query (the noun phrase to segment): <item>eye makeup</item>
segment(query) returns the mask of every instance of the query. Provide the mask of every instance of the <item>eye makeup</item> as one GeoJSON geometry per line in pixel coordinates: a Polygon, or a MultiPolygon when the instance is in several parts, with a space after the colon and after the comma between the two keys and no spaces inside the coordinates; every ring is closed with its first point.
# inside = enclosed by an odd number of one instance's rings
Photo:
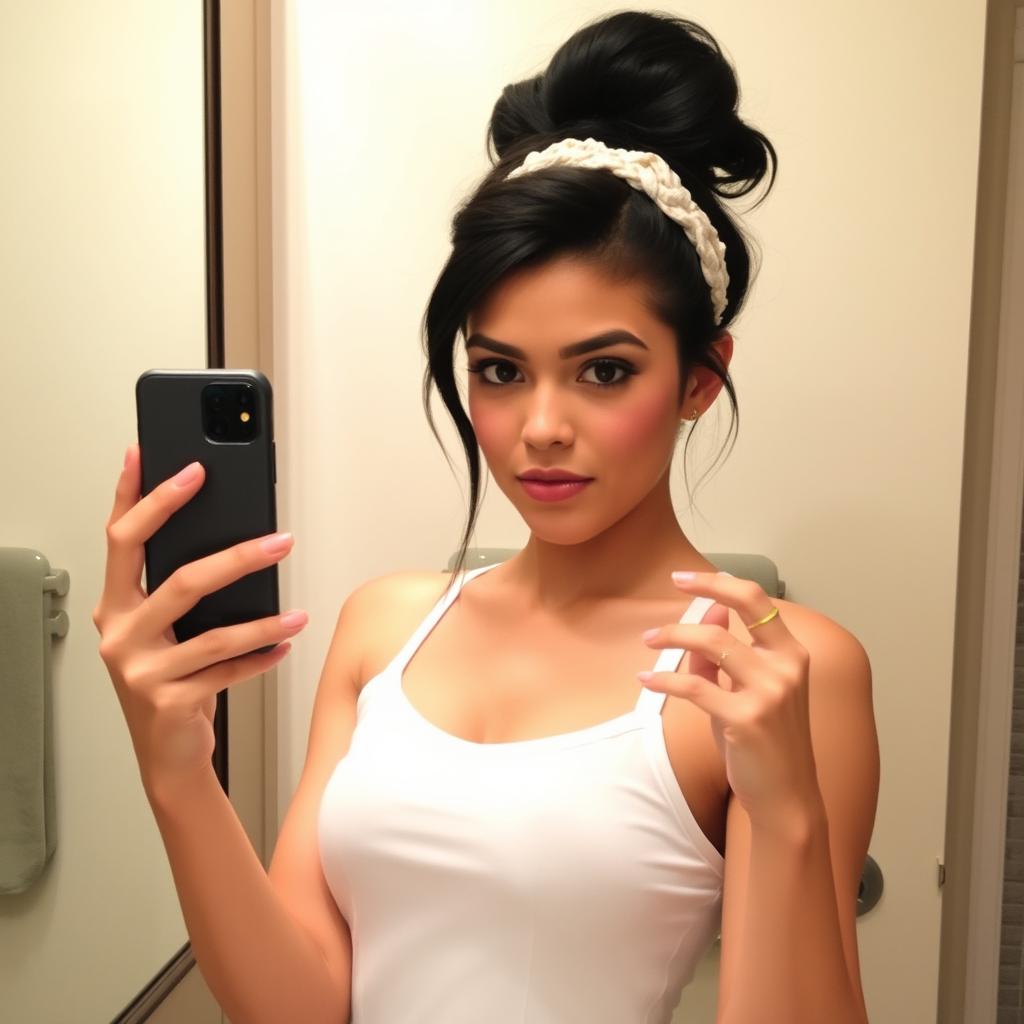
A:
{"type": "MultiPolygon", "coordinates": [[[[616,380],[606,382],[600,381],[586,382],[602,388],[618,387],[626,383],[630,377],[638,372],[633,365],[624,360],[606,358],[594,360],[584,367],[584,371],[600,365],[607,365],[623,371],[623,376],[616,380]]],[[[512,382],[500,382],[494,381],[484,376],[483,371],[494,365],[502,365],[515,366],[508,360],[490,358],[481,360],[467,367],[468,372],[480,375],[480,379],[486,386],[503,387],[512,382]]]]}

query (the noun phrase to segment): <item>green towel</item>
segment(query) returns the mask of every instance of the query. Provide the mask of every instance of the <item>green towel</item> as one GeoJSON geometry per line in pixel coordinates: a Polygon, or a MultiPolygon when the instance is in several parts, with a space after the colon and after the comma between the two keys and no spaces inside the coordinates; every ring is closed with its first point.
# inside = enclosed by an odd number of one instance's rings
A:
{"type": "Polygon", "coordinates": [[[51,644],[56,620],[51,620],[51,594],[43,584],[52,570],[42,553],[27,548],[0,548],[0,895],[24,892],[39,878],[56,847],[56,825],[53,772],[51,679],[51,644]]]}

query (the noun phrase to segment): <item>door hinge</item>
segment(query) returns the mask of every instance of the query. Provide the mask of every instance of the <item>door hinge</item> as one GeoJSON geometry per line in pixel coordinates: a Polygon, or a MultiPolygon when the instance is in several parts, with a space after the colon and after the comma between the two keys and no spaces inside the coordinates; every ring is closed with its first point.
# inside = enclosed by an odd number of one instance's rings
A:
{"type": "Polygon", "coordinates": [[[945,880],[945,865],[943,861],[937,858],[938,878],[938,887],[943,887],[945,880]]]}

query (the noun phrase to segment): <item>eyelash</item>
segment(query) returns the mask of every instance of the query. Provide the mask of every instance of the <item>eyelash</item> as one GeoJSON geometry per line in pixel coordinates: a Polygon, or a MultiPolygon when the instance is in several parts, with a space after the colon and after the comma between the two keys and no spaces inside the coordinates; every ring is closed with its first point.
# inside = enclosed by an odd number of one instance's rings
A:
{"type": "MultiPolygon", "coordinates": [[[[625,375],[618,380],[609,382],[587,382],[601,388],[612,388],[624,385],[630,377],[638,372],[632,365],[624,361],[613,359],[599,359],[591,362],[584,367],[584,371],[593,367],[606,364],[624,371],[625,375]]],[[[483,384],[493,387],[506,387],[509,382],[498,383],[490,380],[483,376],[483,371],[492,365],[515,365],[507,360],[499,359],[483,359],[467,367],[469,373],[480,374],[480,379],[483,384]]]]}

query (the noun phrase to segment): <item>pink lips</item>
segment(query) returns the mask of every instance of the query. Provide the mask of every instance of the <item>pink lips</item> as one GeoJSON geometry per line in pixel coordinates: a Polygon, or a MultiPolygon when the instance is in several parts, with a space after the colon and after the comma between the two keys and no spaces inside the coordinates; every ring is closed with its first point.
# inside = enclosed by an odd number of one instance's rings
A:
{"type": "Polygon", "coordinates": [[[572,482],[593,479],[571,472],[558,469],[542,469],[538,468],[528,470],[522,474],[518,474],[518,479],[534,479],[544,482],[572,482]]]}
{"type": "Polygon", "coordinates": [[[528,478],[520,478],[520,482],[528,494],[535,499],[546,502],[559,501],[575,496],[588,486],[592,481],[587,479],[566,481],[567,480],[547,482],[528,478]]]}

